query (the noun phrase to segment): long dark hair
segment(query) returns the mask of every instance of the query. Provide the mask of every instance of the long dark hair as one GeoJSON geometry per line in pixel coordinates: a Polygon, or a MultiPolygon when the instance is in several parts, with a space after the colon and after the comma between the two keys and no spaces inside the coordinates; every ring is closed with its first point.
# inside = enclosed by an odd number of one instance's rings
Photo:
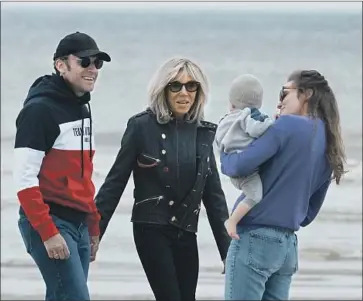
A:
{"type": "Polygon", "coordinates": [[[315,70],[297,70],[290,75],[288,80],[294,82],[299,94],[312,92],[311,96],[308,101],[308,114],[312,117],[319,118],[324,122],[326,130],[327,148],[326,154],[330,165],[333,171],[333,177],[338,185],[344,172],[344,165],[346,161],[346,157],[341,133],[340,118],[337,102],[334,94],[325,77],[315,70]]]}

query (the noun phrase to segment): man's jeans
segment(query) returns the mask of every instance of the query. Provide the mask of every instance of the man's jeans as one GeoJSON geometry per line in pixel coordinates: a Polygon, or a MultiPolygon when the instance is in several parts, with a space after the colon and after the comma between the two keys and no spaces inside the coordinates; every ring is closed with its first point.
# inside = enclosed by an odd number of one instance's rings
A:
{"type": "Polygon", "coordinates": [[[298,271],[298,261],[297,238],[294,233],[280,229],[264,227],[258,228],[238,227],[239,240],[232,240],[228,252],[226,263],[225,300],[288,300],[289,296],[289,292],[292,276],[298,271]]]}
{"type": "Polygon", "coordinates": [[[70,256],[67,260],[53,259],[49,258],[47,252],[39,234],[34,229],[24,215],[20,215],[18,223],[20,232],[22,236],[27,252],[31,255],[38,267],[42,275],[46,285],[46,300],[90,300],[87,284],[90,256],[90,242],[88,229],[85,224],[76,225],[52,215],[53,220],[67,244],[70,252],[70,256]]]}

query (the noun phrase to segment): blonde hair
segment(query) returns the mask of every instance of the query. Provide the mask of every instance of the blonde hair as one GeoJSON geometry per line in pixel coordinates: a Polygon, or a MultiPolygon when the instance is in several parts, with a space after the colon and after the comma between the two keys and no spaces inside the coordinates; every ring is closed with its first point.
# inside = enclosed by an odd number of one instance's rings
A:
{"type": "Polygon", "coordinates": [[[200,123],[200,121],[204,119],[204,107],[207,101],[207,96],[209,92],[209,84],[206,76],[198,65],[190,60],[185,58],[175,57],[164,62],[154,75],[151,80],[148,87],[148,97],[149,107],[156,116],[158,122],[162,124],[168,123],[172,118],[170,110],[167,102],[165,90],[166,86],[176,78],[182,71],[186,71],[191,78],[200,83],[200,87],[198,88],[195,101],[187,115],[186,118],[188,122],[195,122],[200,123]]]}

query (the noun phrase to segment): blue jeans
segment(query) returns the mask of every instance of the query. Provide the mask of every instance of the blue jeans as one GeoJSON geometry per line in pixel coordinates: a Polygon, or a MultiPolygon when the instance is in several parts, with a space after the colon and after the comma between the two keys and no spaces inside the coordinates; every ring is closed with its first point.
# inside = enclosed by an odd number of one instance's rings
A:
{"type": "Polygon", "coordinates": [[[70,257],[66,260],[53,259],[49,258],[47,252],[39,234],[33,228],[28,220],[24,215],[20,215],[18,222],[19,229],[21,234],[27,251],[32,257],[39,269],[46,284],[46,295],[45,300],[90,300],[87,282],[90,258],[90,242],[88,229],[85,224],[76,225],[52,215],[53,220],[67,244],[70,252],[70,257]]]}
{"type": "Polygon", "coordinates": [[[297,238],[294,233],[280,229],[264,227],[258,228],[238,227],[239,240],[232,240],[228,252],[226,260],[225,296],[225,300],[288,300],[291,281],[293,275],[298,271],[298,261],[297,238]]]}

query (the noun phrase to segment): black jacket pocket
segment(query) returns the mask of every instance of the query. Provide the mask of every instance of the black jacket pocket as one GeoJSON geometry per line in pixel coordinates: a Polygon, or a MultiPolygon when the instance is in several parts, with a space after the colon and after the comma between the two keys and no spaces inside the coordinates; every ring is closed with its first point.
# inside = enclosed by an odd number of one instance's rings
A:
{"type": "Polygon", "coordinates": [[[151,168],[156,166],[160,164],[161,160],[152,156],[148,154],[142,153],[137,159],[137,163],[140,168],[151,168]]]}

